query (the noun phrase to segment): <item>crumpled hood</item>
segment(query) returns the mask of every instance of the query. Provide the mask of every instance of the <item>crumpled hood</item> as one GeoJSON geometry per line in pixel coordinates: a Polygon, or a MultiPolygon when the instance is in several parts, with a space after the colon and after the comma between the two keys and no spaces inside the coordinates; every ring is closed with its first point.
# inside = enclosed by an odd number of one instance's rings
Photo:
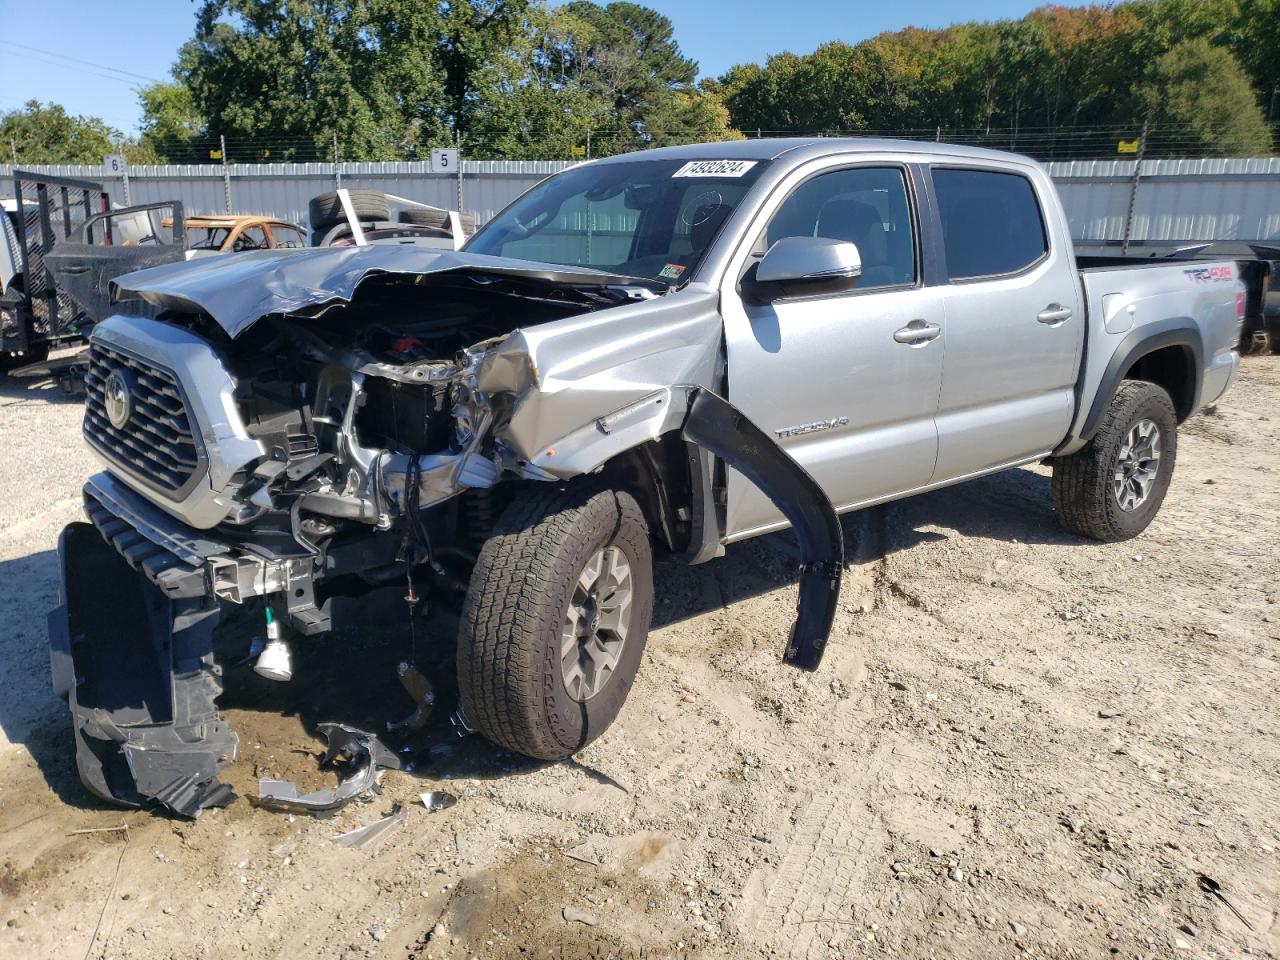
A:
{"type": "Polygon", "coordinates": [[[256,251],[167,264],[123,275],[110,282],[113,300],[140,299],[161,308],[207,312],[233,339],[264,316],[276,313],[313,316],[333,305],[349,302],[364,279],[383,274],[422,276],[450,272],[521,277],[553,283],[593,286],[636,283],[636,279],[589,269],[454,251],[439,251],[408,245],[373,245],[362,247],[256,251]]]}

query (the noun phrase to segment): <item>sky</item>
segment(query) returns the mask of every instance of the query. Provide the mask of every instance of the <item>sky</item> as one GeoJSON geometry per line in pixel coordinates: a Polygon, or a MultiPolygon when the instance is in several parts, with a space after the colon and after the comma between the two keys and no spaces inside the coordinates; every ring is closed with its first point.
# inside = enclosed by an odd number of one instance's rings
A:
{"type": "MultiPolygon", "coordinates": [[[[32,0],[0,0],[0,22],[42,24],[39,30],[9,32],[0,47],[0,112],[7,112],[32,99],[61,103],[72,114],[97,116],[128,135],[136,132],[140,118],[135,89],[151,81],[167,79],[178,49],[193,33],[195,5],[188,0],[112,0],[40,0],[38,18],[31,20],[32,0]]],[[[840,40],[852,43],[887,31],[909,27],[942,27],[954,22],[1016,18],[1043,4],[1048,0],[985,0],[963,5],[950,0],[900,0],[890,3],[841,0],[639,0],[670,17],[683,53],[698,61],[703,76],[717,76],[736,63],[761,61],[778,52],[808,53],[825,41],[840,40]]],[[[1080,5],[1079,0],[1057,0],[1068,5],[1080,5]]]]}

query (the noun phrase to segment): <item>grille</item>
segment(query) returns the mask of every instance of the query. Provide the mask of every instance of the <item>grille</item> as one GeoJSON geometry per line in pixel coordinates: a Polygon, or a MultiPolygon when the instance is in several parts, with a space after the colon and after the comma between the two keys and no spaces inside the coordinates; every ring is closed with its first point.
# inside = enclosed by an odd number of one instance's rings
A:
{"type": "Polygon", "coordinates": [[[135,357],[93,341],[86,380],[87,393],[84,432],[87,441],[131,475],[159,491],[179,497],[185,494],[204,472],[204,464],[192,426],[191,417],[176,378],[171,374],[135,357]],[[114,426],[108,417],[104,401],[106,379],[118,368],[132,380],[130,417],[121,428],[114,426]]]}

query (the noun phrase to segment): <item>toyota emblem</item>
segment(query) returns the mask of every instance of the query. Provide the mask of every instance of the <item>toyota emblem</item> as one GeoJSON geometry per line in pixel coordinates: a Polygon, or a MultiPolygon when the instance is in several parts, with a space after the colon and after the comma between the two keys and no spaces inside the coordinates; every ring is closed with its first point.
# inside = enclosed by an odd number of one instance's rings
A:
{"type": "Polygon", "coordinates": [[[128,423],[132,413],[133,395],[131,379],[126,372],[120,369],[115,369],[108,376],[105,382],[104,397],[104,405],[107,417],[114,428],[121,429],[128,423]]]}

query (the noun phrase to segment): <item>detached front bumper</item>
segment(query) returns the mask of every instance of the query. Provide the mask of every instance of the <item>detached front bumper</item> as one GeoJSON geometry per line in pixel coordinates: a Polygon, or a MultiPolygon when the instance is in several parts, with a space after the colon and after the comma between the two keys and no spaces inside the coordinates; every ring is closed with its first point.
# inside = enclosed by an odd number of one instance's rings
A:
{"type": "Polygon", "coordinates": [[[49,616],[51,667],[55,691],[69,703],[75,732],[77,768],[87,789],[102,799],[131,806],[159,804],[182,816],[195,817],[202,808],[229,803],[235,795],[217,780],[218,773],[236,757],[238,739],[219,715],[214,702],[222,691],[221,670],[214,660],[213,635],[225,601],[286,588],[293,573],[306,570],[295,561],[266,561],[243,554],[168,517],[107,474],[99,474],[84,486],[85,508],[91,523],[72,523],[65,528],[59,542],[62,602],[49,616]]]}
{"type": "Polygon", "coordinates": [[[221,691],[220,668],[214,663],[212,635],[220,614],[220,603],[202,596],[174,597],[132,567],[128,559],[90,523],[74,523],[65,528],[59,542],[63,603],[48,616],[54,689],[66,699],[74,721],[77,769],[86,787],[99,798],[131,806],[158,803],[181,815],[195,817],[203,807],[229,804],[235,795],[216,779],[220,770],[235,759],[238,739],[218,714],[214,701],[221,691]]]}

